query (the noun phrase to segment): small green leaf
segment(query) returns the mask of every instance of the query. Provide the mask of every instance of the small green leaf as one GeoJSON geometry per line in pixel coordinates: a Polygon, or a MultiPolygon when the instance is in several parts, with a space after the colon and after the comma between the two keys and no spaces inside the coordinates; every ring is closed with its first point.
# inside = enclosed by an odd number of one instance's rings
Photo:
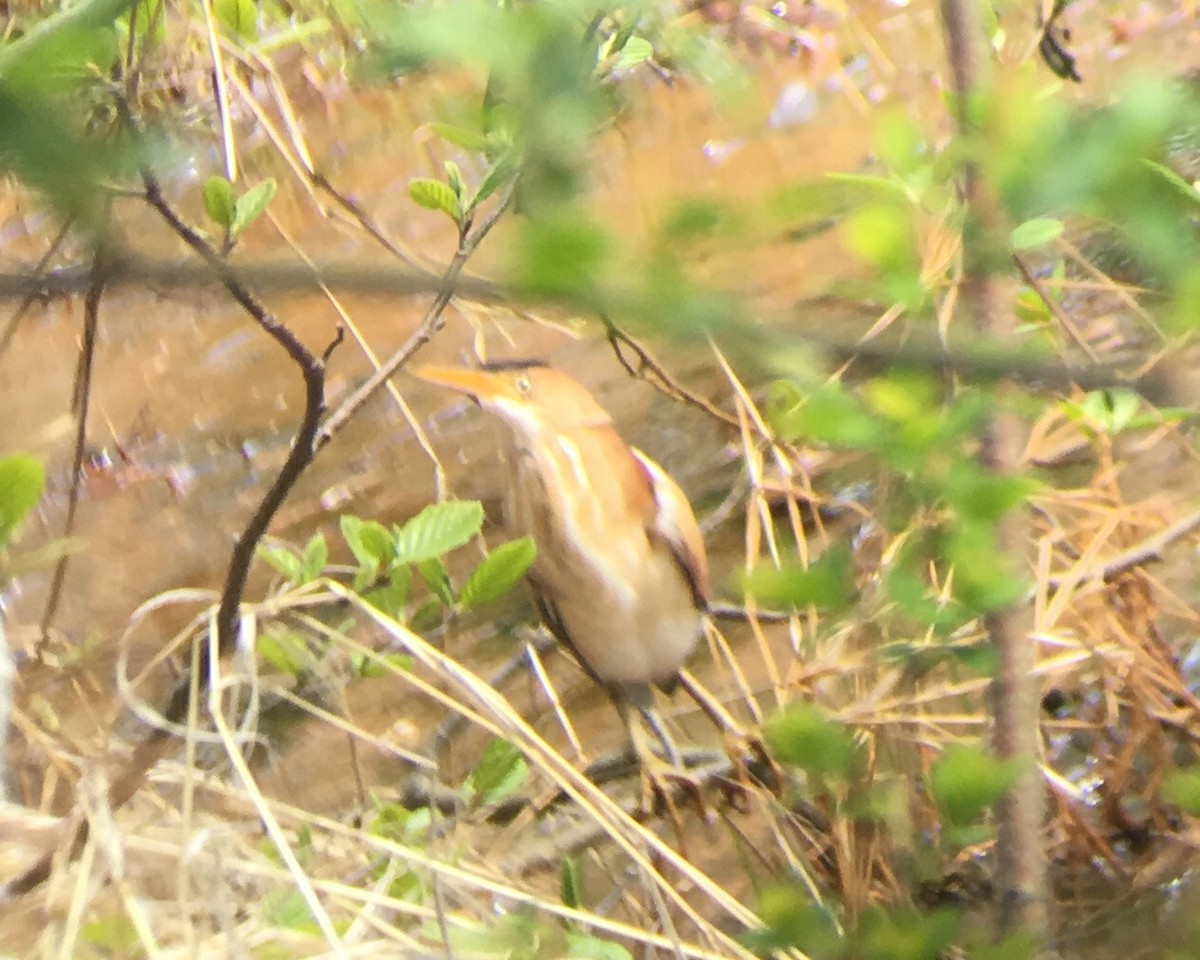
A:
{"type": "Polygon", "coordinates": [[[311,661],[311,655],[303,638],[294,631],[280,629],[258,634],[257,649],[260,657],[266,662],[282,673],[293,676],[303,673],[308,667],[311,661]]]}
{"type": "Polygon", "coordinates": [[[1062,221],[1050,218],[1033,218],[1020,224],[1012,230],[1010,237],[1011,248],[1016,252],[1043,247],[1059,237],[1065,228],[1062,221]]]}
{"type": "Polygon", "coordinates": [[[447,142],[477,153],[484,153],[492,144],[488,135],[480,131],[445,123],[435,122],[428,124],[428,129],[447,142]]]}
{"type": "Polygon", "coordinates": [[[615,69],[623,71],[629,70],[647,61],[653,56],[654,51],[652,43],[641,36],[631,36],[621,49],[615,64],[615,69]]]}
{"type": "Polygon", "coordinates": [[[387,668],[389,664],[397,670],[404,672],[412,671],[415,661],[411,655],[396,652],[392,652],[373,657],[353,652],[350,656],[351,673],[355,678],[368,679],[377,679],[392,675],[392,671],[387,668]]]}
{"type": "Polygon", "coordinates": [[[972,823],[988,808],[995,804],[1009,788],[1015,779],[1016,771],[1012,763],[1001,761],[981,747],[963,744],[951,744],[936,761],[930,773],[929,784],[931,795],[950,823],[956,826],[962,826],[972,823]]]}
{"type": "Polygon", "coordinates": [[[1169,167],[1148,159],[1142,159],[1142,163],[1152,170],[1179,192],[1180,195],[1194,205],[1200,204],[1200,192],[1194,184],[1190,183],[1169,167]]]}
{"type": "Polygon", "coordinates": [[[484,805],[497,803],[512,795],[524,782],[528,773],[528,766],[521,753],[517,748],[505,740],[494,739],[488,746],[480,760],[465,782],[464,787],[468,797],[484,805]]]}
{"type": "Polygon", "coordinates": [[[401,564],[389,573],[389,583],[385,586],[372,590],[364,595],[364,600],[392,618],[403,621],[403,615],[413,575],[410,567],[401,564]]]}
{"type": "Polygon", "coordinates": [[[213,13],[216,19],[234,35],[246,42],[252,42],[258,38],[257,8],[253,0],[213,0],[213,13]]]}
{"type": "Polygon", "coordinates": [[[202,189],[204,204],[206,212],[212,221],[224,229],[229,230],[234,222],[236,203],[233,186],[229,180],[222,176],[211,176],[205,182],[202,189]]]}
{"type": "Polygon", "coordinates": [[[1193,816],[1200,814],[1200,771],[1193,769],[1178,769],[1167,775],[1162,786],[1162,794],[1164,801],[1179,807],[1193,816]]]}
{"type": "Polygon", "coordinates": [[[454,190],[446,184],[430,178],[417,178],[410,182],[409,187],[410,196],[420,206],[430,210],[444,212],[457,223],[461,221],[462,213],[460,201],[454,190]]]}
{"type": "Polygon", "coordinates": [[[394,553],[392,536],[384,526],[376,521],[366,521],[351,515],[343,515],[340,520],[340,527],[345,542],[360,565],[381,565],[386,561],[390,562],[394,553]]]}
{"type": "Polygon", "coordinates": [[[298,889],[289,886],[268,892],[260,907],[261,921],[269,927],[279,928],[292,931],[315,932],[319,930],[305,899],[298,889]]]}
{"type": "Polygon", "coordinates": [[[481,529],[484,516],[482,506],[478,501],[448,501],[427,506],[395,533],[394,558],[396,563],[415,563],[438,558],[470,541],[481,529]]]}
{"type": "Polygon", "coordinates": [[[302,583],[302,560],[290,547],[272,547],[260,545],[257,550],[257,555],[288,580],[294,583],[302,583]]]}
{"type": "Polygon", "coordinates": [[[459,168],[455,161],[447,160],[443,164],[447,177],[447,183],[455,195],[457,202],[457,209],[461,210],[466,197],[466,186],[459,168]]]}
{"type": "Polygon", "coordinates": [[[524,537],[498,546],[472,573],[460,591],[460,602],[464,608],[474,608],[498,599],[508,593],[527,571],[536,558],[536,546],[531,537],[524,537]]]}
{"type": "Polygon", "coordinates": [[[852,558],[847,547],[833,546],[807,568],[796,565],[777,568],[762,564],[745,573],[740,584],[742,592],[764,606],[779,609],[801,609],[811,605],[830,611],[843,610],[849,603],[854,591],[852,558]]]}
{"type": "Polygon", "coordinates": [[[34,457],[23,454],[17,454],[0,460],[0,551],[8,544],[20,523],[36,506],[41,497],[45,482],[45,473],[41,462],[34,457]]]}
{"type": "Polygon", "coordinates": [[[324,569],[328,560],[328,548],[323,534],[317,533],[310,539],[306,545],[301,558],[300,577],[299,582],[303,584],[310,583],[318,578],[324,569]]]}
{"type": "MultiPolygon", "coordinates": [[[[455,601],[453,589],[449,575],[443,562],[440,558],[434,557],[419,562],[415,565],[424,582],[440,603],[448,607],[452,607],[455,601]]],[[[416,622],[414,618],[414,629],[416,622]]]]}
{"type": "Polygon", "coordinates": [[[794,703],[767,721],[763,729],[763,734],[773,756],[783,763],[798,767],[818,776],[847,776],[857,768],[861,760],[860,751],[851,731],[843,725],[828,718],[816,707],[807,703],[794,703]]]}
{"type": "Polygon", "coordinates": [[[275,195],[277,188],[277,184],[274,178],[267,178],[247,191],[234,202],[234,212],[229,231],[237,237],[248,228],[264,211],[275,195]]]}
{"type": "Polygon", "coordinates": [[[569,930],[565,935],[567,960],[632,960],[632,955],[627,948],[615,942],[599,938],[591,935],[569,930]]]}
{"type": "Polygon", "coordinates": [[[495,162],[481,181],[477,190],[469,205],[468,210],[473,211],[482,203],[490,197],[503,185],[509,181],[515,176],[516,164],[512,149],[505,151],[495,162]]]}
{"type": "Polygon", "coordinates": [[[566,906],[572,908],[579,908],[583,903],[583,881],[581,868],[577,859],[570,856],[564,856],[560,864],[560,900],[566,906]]]}

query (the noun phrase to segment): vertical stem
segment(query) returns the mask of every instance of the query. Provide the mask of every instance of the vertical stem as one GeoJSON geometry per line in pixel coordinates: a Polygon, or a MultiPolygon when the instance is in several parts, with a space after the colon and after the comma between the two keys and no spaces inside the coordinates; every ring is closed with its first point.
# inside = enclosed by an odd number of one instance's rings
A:
{"type": "MultiPolygon", "coordinates": [[[[996,885],[998,892],[997,936],[1001,938],[1020,931],[1040,945],[1046,941],[1048,923],[1044,850],[1045,792],[1039,768],[1039,701],[1034,672],[1037,651],[1034,640],[1022,626],[1016,609],[1011,607],[988,614],[984,623],[999,659],[991,691],[994,747],[999,757],[1018,765],[1015,782],[997,806],[996,885]]],[[[964,237],[964,272],[962,293],[975,333],[992,342],[1005,342],[1012,334],[1012,315],[999,301],[999,290],[993,276],[1002,239],[1000,211],[988,183],[973,159],[967,160],[962,169],[964,198],[969,212],[964,237]]],[[[970,151],[979,149],[975,99],[989,86],[981,75],[987,64],[977,0],[942,0],[941,10],[960,129],[970,151]]],[[[980,439],[979,462],[1000,474],[1014,474],[1019,468],[1022,427],[1014,415],[1000,411],[991,418],[980,439]]],[[[997,539],[1005,557],[1018,558],[1027,543],[1027,521],[1016,511],[1001,520],[997,539]]]]}

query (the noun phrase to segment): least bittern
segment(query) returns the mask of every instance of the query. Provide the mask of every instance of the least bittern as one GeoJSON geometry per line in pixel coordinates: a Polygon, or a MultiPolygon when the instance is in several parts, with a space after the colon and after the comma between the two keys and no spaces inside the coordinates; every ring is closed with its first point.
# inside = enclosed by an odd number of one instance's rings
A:
{"type": "MultiPolygon", "coordinates": [[[[562,373],[535,361],[493,363],[476,369],[423,366],[414,373],[423,380],[469,395],[507,424],[510,443],[509,519],[516,532],[534,538],[538,553],[528,577],[543,623],[574,655],[585,672],[608,691],[630,735],[644,775],[659,789],[662,770],[632,712],[636,711],[653,730],[675,775],[683,773],[682,760],[653,704],[653,685],[669,690],[681,679],[681,668],[701,633],[708,592],[707,560],[699,528],[689,502],[676,483],[655,462],[620,438],[609,415],[583,387],[562,373]]],[[[684,674],[684,686],[710,717],[728,730],[737,730],[730,719],[684,674]]]]}

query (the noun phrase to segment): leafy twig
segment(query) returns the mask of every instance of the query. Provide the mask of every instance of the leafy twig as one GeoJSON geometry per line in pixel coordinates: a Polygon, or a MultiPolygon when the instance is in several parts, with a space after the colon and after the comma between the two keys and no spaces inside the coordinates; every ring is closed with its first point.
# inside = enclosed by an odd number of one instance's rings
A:
{"type": "Polygon", "coordinates": [[[412,358],[445,324],[444,312],[455,294],[458,278],[467,260],[508,209],[514,194],[511,186],[487,218],[472,231],[469,221],[461,229],[458,247],[443,276],[437,294],[417,329],[385,363],[360,387],[338,405],[321,426],[314,440],[314,451],[323,447],[388,380],[412,358]]]}

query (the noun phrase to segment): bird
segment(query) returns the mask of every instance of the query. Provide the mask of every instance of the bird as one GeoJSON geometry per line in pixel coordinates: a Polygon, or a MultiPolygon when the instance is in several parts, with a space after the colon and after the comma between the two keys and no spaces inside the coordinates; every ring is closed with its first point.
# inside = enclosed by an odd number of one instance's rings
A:
{"type": "Polygon", "coordinates": [[[683,759],[654,706],[654,687],[670,692],[681,683],[714,720],[727,728],[733,721],[716,703],[698,700],[695,682],[682,668],[700,638],[709,596],[708,563],[701,532],[688,498],[663,468],[620,436],[610,415],[579,382],[538,360],[508,360],[471,368],[423,365],[412,371],[420,380],[469,396],[506,426],[509,476],[505,513],[515,534],[531,536],[538,552],[527,576],[542,623],[612,700],[626,728],[648,786],[661,797],[667,780],[687,781],[683,759]],[[663,751],[659,760],[638,720],[649,726],[663,751]]]}

